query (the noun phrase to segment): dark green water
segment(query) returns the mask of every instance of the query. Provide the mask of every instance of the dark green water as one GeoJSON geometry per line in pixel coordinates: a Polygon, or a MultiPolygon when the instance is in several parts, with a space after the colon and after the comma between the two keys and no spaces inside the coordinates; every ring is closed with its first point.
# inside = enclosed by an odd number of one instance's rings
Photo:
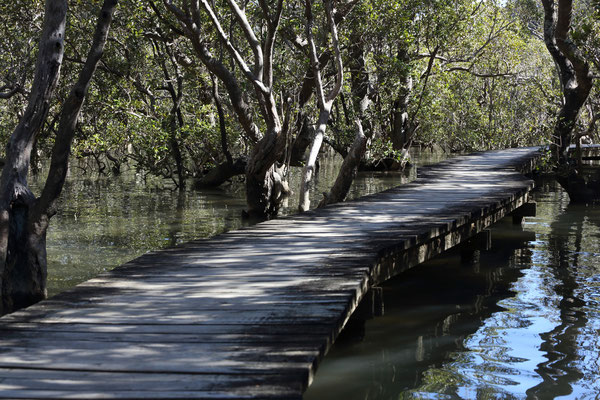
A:
{"type": "Polygon", "coordinates": [[[513,226],[511,220],[504,220],[492,228],[493,248],[482,252],[474,263],[462,262],[457,252],[447,254],[412,270],[384,286],[385,315],[367,322],[362,340],[359,333],[335,345],[319,368],[314,381],[305,396],[305,400],[322,399],[522,399],[599,399],[600,393],[600,208],[568,205],[568,196],[553,183],[543,184],[535,194],[538,205],[538,217],[526,219],[522,226],[513,226]]]}

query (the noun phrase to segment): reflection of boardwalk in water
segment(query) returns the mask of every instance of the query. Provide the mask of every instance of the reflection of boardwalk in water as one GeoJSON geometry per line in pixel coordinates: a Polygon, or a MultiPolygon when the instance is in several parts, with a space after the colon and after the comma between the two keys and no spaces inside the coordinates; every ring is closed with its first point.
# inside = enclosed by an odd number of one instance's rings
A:
{"type": "Polygon", "coordinates": [[[512,149],[457,158],[426,169],[426,173],[414,183],[354,201],[268,222],[171,249],[148,254],[43,303],[1,319],[0,372],[0,397],[21,398],[107,397],[118,398],[300,398],[317,365],[369,288],[465,240],[527,202],[532,183],[514,170],[529,167],[537,156],[537,149],[512,149]]]}

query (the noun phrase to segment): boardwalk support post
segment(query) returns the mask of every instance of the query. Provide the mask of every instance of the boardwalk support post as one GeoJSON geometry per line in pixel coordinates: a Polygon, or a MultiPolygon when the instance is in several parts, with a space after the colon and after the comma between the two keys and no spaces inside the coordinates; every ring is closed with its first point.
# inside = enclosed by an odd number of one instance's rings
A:
{"type": "Polygon", "coordinates": [[[364,321],[369,320],[375,317],[383,316],[384,312],[383,293],[383,289],[380,287],[372,287],[364,296],[357,308],[352,315],[353,318],[364,321]]]}
{"type": "Polygon", "coordinates": [[[489,250],[491,247],[491,230],[485,229],[472,237],[462,244],[460,246],[460,253],[462,262],[472,263],[476,257],[476,254],[481,250],[489,250]]]}
{"type": "Polygon", "coordinates": [[[518,225],[522,223],[524,217],[536,217],[537,205],[535,202],[532,201],[527,203],[512,212],[513,224],[518,225]]]}
{"type": "Polygon", "coordinates": [[[366,321],[377,317],[383,316],[384,312],[383,290],[382,287],[372,286],[365,294],[345,325],[340,335],[336,340],[347,342],[361,342],[364,338],[366,330],[366,321]]]}

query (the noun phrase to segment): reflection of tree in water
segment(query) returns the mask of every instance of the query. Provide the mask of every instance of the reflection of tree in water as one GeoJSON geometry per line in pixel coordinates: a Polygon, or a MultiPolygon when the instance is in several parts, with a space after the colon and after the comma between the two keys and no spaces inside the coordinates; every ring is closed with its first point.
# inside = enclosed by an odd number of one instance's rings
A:
{"type": "Polygon", "coordinates": [[[178,240],[180,240],[182,228],[182,223],[185,219],[186,203],[186,199],[187,195],[185,191],[181,190],[177,190],[177,196],[176,207],[173,214],[174,218],[178,223],[173,223],[169,224],[166,234],[165,239],[168,239],[167,246],[174,246],[178,244],[178,240]]]}
{"type": "Polygon", "coordinates": [[[552,223],[548,245],[550,269],[557,283],[552,289],[560,298],[558,306],[560,313],[560,323],[552,330],[540,335],[543,341],[540,349],[546,353],[547,361],[538,365],[536,371],[542,377],[543,381],[527,391],[527,395],[532,398],[551,398],[572,394],[572,384],[582,379],[584,375],[574,364],[579,358],[578,351],[581,345],[580,340],[580,333],[589,321],[584,309],[586,303],[579,289],[578,276],[578,269],[582,262],[580,258],[582,253],[582,241],[585,235],[590,234],[585,223],[594,221],[588,216],[595,211],[592,207],[575,206],[571,205],[552,223]]]}
{"type": "MultiPolygon", "coordinates": [[[[465,340],[481,329],[484,321],[507,310],[497,303],[513,296],[512,286],[522,275],[520,268],[532,263],[532,250],[524,246],[527,242],[535,240],[535,234],[515,226],[507,230],[505,226],[501,235],[503,239],[499,241],[496,234],[492,251],[482,252],[480,260],[472,266],[486,281],[484,292],[477,295],[472,303],[473,311],[457,313],[447,318],[452,320],[447,333],[458,335],[455,346],[444,353],[438,362],[430,363],[421,370],[419,379],[415,384],[414,389],[402,394],[401,399],[408,399],[428,397],[432,393],[448,394],[452,398],[460,398],[460,388],[469,387],[469,397],[481,399],[494,398],[512,398],[509,394],[502,391],[502,386],[511,382],[503,382],[503,377],[510,367],[503,371],[501,366],[495,363],[483,364],[473,359],[470,351],[464,347],[465,340]],[[473,368],[473,374],[488,383],[495,382],[494,386],[470,381],[473,377],[463,373],[465,368],[469,369],[473,368]]],[[[488,338],[487,349],[496,348],[500,353],[486,355],[495,358],[506,360],[511,359],[510,355],[505,353],[508,349],[495,343],[502,325],[489,328],[492,335],[488,338]]],[[[453,282],[450,277],[447,283],[453,282]]]]}

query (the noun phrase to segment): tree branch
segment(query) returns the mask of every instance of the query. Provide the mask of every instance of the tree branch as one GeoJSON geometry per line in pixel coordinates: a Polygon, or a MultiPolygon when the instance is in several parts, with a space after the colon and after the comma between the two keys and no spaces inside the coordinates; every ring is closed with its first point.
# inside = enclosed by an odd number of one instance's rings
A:
{"type": "Polygon", "coordinates": [[[241,27],[248,42],[254,54],[255,62],[254,74],[258,80],[263,81],[263,72],[264,64],[262,47],[247,19],[245,12],[241,9],[240,9],[235,0],[227,0],[229,6],[233,12],[234,16],[241,27]]]}
{"type": "Polygon", "coordinates": [[[436,56],[440,49],[439,45],[435,47],[432,53],[432,56],[429,61],[424,76],[423,86],[420,94],[418,103],[415,111],[412,116],[411,120],[409,124],[409,129],[411,129],[411,142],[412,140],[412,134],[415,130],[414,128],[416,119],[421,109],[423,100],[427,89],[428,82],[432,72],[435,62],[436,56]]]}
{"type": "MultiPolygon", "coordinates": [[[[222,27],[216,15],[209,4],[207,0],[200,0],[201,4],[211,20],[217,32],[225,46],[232,56],[247,78],[258,90],[264,94],[268,94],[270,90],[269,88],[265,87],[261,80],[252,72],[240,54],[231,42],[222,27]]],[[[261,52],[261,63],[262,61],[262,50],[261,52]]],[[[262,64],[260,69],[262,72],[262,64]]]]}
{"type": "Polygon", "coordinates": [[[153,0],[148,0],[150,6],[157,17],[158,19],[164,23],[175,33],[181,36],[184,36],[185,34],[183,31],[178,28],[162,14],[156,5],[153,0]]]}
{"type": "MultiPolygon", "coordinates": [[[[189,14],[172,4],[172,0],[163,0],[166,7],[171,12],[178,18],[197,55],[210,72],[216,75],[224,84],[230,98],[232,107],[247,137],[251,142],[256,143],[260,138],[260,131],[253,121],[252,115],[246,102],[243,97],[241,89],[235,75],[219,60],[212,55],[205,43],[201,41],[198,25],[192,21],[189,14]]],[[[196,2],[195,7],[199,6],[196,2]]]]}
{"type": "Polygon", "coordinates": [[[263,81],[267,87],[271,88],[273,84],[273,52],[274,44],[279,25],[281,18],[283,7],[283,0],[277,0],[275,15],[273,19],[270,18],[268,12],[268,8],[264,0],[260,0],[261,5],[264,15],[267,20],[268,28],[267,36],[265,41],[264,56],[265,63],[264,70],[263,81]]]}
{"type": "Polygon", "coordinates": [[[53,149],[50,168],[41,196],[37,202],[34,217],[38,223],[47,225],[49,217],[55,214],[57,200],[62,190],[66,176],[71,145],[74,136],[79,115],[82,106],[90,83],[102,55],[107,38],[114,10],[117,4],[117,0],[105,0],[99,15],[92,43],[85,63],[80,73],[77,81],[73,87],[61,111],[61,116],[58,128],[57,135],[53,149]]]}
{"type": "Polygon", "coordinates": [[[554,35],[556,40],[556,44],[558,48],[571,63],[575,71],[575,76],[578,86],[585,87],[591,87],[591,80],[589,64],[585,60],[577,47],[567,36],[571,26],[573,2],[572,0],[558,0],[558,12],[556,26],[554,35]]]}
{"type": "Polygon", "coordinates": [[[305,0],[306,33],[309,49],[309,51],[317,94],[317,100],[320,108],[324,107],[326,102],[323,90],[321,71],[318,60],[314,38],[312,31],[314,23],[314,18],[312,12],[312,0],[305,0]]]}
{"type": "Polygon", "coordinates": [[[9,99],[16,95],[16,94],[23,93],[23,88],[19,85],[6,85],[1,88],[0,89],[0,99],[9,99]]]}
{"type": "Polygon", "coordinates": [[[467,67],[462,67],[456,66],[458,67],[453,67],[446,70],[445,72],[452,72],[457,71],[466,72],[476,77],[483,78],[507,77],[511,77],[516,76],[519,74],[517,73],[480,73],[473,71],[472,72],[472,67],[466,68],[467,67]]]}
{"type": "Polygon", "coordinates": [[[343,70],[342,59],[339,44],[338,38],[337,27],[333,17],[334,11],[331,0],[324,0],[325,9],[326,11],[329,28],[331,33],[334,50],[336,67],[336,79],[335,86],[329,94],[326,99],[328,102],[332,101],[336,98],[340,91],[342,86],[343,80],[343,70]]]}

